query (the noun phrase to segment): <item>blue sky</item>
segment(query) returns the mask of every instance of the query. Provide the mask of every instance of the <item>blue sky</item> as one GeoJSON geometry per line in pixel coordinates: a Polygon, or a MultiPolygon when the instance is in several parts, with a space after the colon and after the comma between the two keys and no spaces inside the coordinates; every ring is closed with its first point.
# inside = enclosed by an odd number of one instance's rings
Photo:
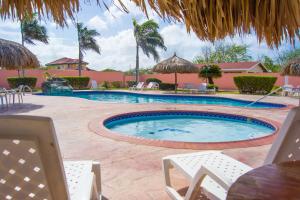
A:
{"type": "MultiPolygon", "coordinates": [[[[132,17],[136,18],[138,22],[142,23],[147,19],[137,6],[128,0],[123,1],[129,10],[128,14],[119,9],[111,3],[109,11],[104,8],[101,8],[94,3],[86,3],[82,2],[80,11],[77,15],[78,21],[82,22],[89,27],[97,30],[102,35],[97,37],[97,41],[101,48],[101,56],[91,51],[87,51],[84,60],[89,62],[89,67],[93,69],[99,70],[107,68],[112,68],[118,70],[125,70],[135,68],[135,41],[133,36],[132,23],[132,17]]],[[[37,43],[37,45],[26,45],[30,50],[36,54],[42,65],[46,63],[62,57],[78,58],[78,54],[77,33],[70,19],[68,22],[69,26],[62,29],[50,20],[42,19],[41,23],[47,27],[50,40],[48,45],[37,43]]],[[[198,39],[194,33],[187,34],[184,24],[177,23],[177,24],[165,22],[154,13],[150,11],[150,17],[160,24],[160,32],[164,38],[165,44],[168,48],[166,52],[160,51],[161,60],[173,55],[175,51],[181,57],[191,60],[197,55],[201,54],[201,47],[209,45],[214,45],[209,42],[198,39]]],[[[255,60],[263,55],[267,55],[271,57],[276,57],[278,51],[291,48],[289,44],[284,44],[277,50],[268,48],[264,42],[259,45],[254,34],[250,34],[242,37],[236,36],[232,38],[226,38],[225,41],[229,43],[244,44],[249,45],[250,54],[255,60]]],[[[0,38],[21,42],[21,38],[19,28],[19,22],[8,20],[0,21],[0,38]]],[[[141,52],[140,57],[140,63],[141,67],[149,67],[155,64],[154,60],[145,56],[141,52]]]]}

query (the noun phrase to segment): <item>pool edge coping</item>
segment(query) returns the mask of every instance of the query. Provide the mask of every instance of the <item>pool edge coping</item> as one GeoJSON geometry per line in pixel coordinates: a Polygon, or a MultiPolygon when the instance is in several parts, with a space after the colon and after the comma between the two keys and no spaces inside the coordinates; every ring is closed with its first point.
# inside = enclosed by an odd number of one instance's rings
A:
{"type": "Polygon", "coordinates": [[[222,112],[203,111],[183,110],[148,110],[144,111],[139,111],[122,113],[118,114],[114,114],[104,117],[91,120],[88,124],[88,129],[98,135],[111,139],[119,141],[128,142],[134,144],[152,146],[179,149],[207,150],[211,150],[213,149],[217,150],[239,148],[243,148],[259,146],[271,144],[277,135],[281,123],[276,121],[261,117],[248,116],[239,114],[234,114],[222,112]],[[128,114],[135,114],[149,112],[149,113],[158,112],[203,112],[230,115],[234,115],[246,117],[263,121],[272,125],[276,129],[273,133],[269,135],[256,138],[243,140],[239,141],[217,142],[185,142],[164,140],[152,139],[134,136],[126,135],[111,131],[104,126],[104,122],[108,119],[113,117],[117,117],[121,115],[128,114]]]}
{"type": "MultiPolygon", "coordinates": [[[[215,94],[209,95],[211,94],[202,94],[198,95],[192,94],[164,94],[160,93],[160,94],[145,93],[141,93],[132,91],[112,90],[75,90],[74,93],[94,92],[97,93],[105,92],[118,93],[124,93],[141,95],[150,96],[152,95],[157,96],[173,96],[194,97],[212,97],[231,100],[247,102],[254,102],[250,100],[246,100],[242,98],[237,98],[225,97],[215,94]]],[[[173,104],[175,105],[197,105],[202,106],[202,105],[206,106],[210,106],[231,107],[235,107],[243,109],[258,110],[289,110],[297,105],[289,104],[278,103],[266,102],[260,102],[263,103],[270,104],[283,105],[283,107],[269,107],[269,108],[251,107],[233,106],[227,105],[209,104],[173,104]]],[[[98,101],[74,96],[54,96],[57,97],[78,98],[87,100],[88,101],[98,101]]],[[[39,92],[37,93],[33,93],[34,95],[43,96],[52,96],[53,95],[48,95],[43,95],[43,93],[39,92]]],[[[119,102],[110,102],[100,101],[103,103],[121,103],[119,102]]],[[[174,103],[153,103],[156,104],[172,104],[174,103]]],[[[140,104],[144,104],[146,105],[150,103],[138,103],[140,104]]],[[[133,104],[131,103],[122,103],[125,104],[133,104]]]]}

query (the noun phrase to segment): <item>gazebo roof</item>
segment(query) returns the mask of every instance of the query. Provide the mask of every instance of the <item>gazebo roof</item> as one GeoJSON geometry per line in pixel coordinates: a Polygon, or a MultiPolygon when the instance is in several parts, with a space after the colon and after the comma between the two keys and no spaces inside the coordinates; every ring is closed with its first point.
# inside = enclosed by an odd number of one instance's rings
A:
{"type": "Polygon", "coordinates": [[[29,50],[25,47],[18,43],[12,41],[1,39],[0,40],[0,67],[4,68],[5,69],[18,69],[19,67],[28,68],[36,68],[40,66],[37,57],[29,50]]]}
{"type": "Polygon", "coordinates": [[[296,57],[298,58],[295,58],[291,60],[287,63],[283,69],[282,73],[283,75],[294,76],[300,76],[300,57],[296,57]]]}
{"type": "Polygon", "coordinates": [[[173,56],[155,65],[153,69],[154,72],[163,73],[194,73],[199,71],[198,67],[192,63],[191,62],[179,57],[175,54],[173,56]]]}

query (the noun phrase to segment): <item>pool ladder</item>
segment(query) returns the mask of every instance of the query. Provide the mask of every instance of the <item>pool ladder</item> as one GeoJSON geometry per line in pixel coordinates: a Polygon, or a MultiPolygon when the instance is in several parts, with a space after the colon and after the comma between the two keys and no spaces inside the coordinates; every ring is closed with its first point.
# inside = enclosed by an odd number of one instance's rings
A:
{"type": "Polygon", "coordinates": [[[265,95],[257,100],[246,105],[245,107],[249,107],[249,106],[253,105],[258,102],[265,98],[278,91],[283,88],[281,87],[278,88],[265,95]]]}

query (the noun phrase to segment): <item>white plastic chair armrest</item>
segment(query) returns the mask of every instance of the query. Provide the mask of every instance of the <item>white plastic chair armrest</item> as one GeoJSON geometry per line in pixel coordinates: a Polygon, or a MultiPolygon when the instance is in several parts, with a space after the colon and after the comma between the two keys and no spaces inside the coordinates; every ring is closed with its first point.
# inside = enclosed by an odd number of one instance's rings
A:
{"type": "Polygon", "coordinates": [[[210,167],[209,168],[203,165],[201,167],[196,174],[192,181],[186,194],[185,199],[190,199],[191,195],[192,195],[195,188],[195,187],[199,187],[206,176],[208,176],[216,182],[222,187],[226,190],[229,190],[230,186],[234,183],[230,180],[225,178],[217,169],[210,167]]]}

